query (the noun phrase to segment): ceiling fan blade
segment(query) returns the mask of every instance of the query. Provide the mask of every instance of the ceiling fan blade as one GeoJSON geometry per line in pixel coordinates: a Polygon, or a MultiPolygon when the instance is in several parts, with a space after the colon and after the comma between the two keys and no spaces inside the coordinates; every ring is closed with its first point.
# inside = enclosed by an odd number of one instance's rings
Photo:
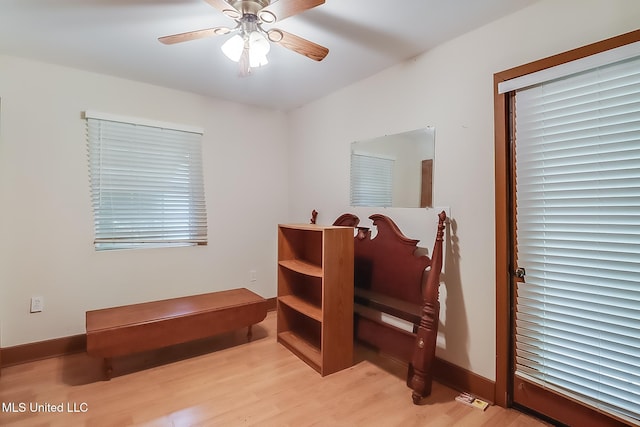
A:
{"type": "Polygon", "coordinates": [[[272,14],[276,18],[270,21],[267,18],[266,22],[271,23],[282,20],[286,18],[300,13],[325,3],[325,0],[280,0],[266,7],[260,11],[260,15],[268,14],[272,14]]]}
{"type": "Polygon", "coordinates": [[[281,45],[286,48],[296,52],[316,61],[321,61],[326,57],[329,52],[328,48],[322,46],[298,36],[279,29],[273,29],[268,31],[269,40],[273,42],[281,45]]]}
{"type": "Polygon", "coordinates": [[[167,45],[172,44],[194,40],[219,35],[227,34],[233,30],[226,27],[214,27],[216,28],[205,29],[177,34],[162,37],[158,38],[160,42],[167,45]]]}

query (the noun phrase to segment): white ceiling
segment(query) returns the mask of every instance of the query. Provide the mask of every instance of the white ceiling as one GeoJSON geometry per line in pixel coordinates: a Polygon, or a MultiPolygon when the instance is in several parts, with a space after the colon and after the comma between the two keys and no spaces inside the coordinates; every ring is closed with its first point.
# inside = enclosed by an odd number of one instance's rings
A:
{"type": "Polygon", "coordinates": [[[221,53],[220,46],[229,36],[220,36],[165,46],[156,40],[161,36],[218,26],[233,26],[234,22],[202,0],[0,0],[0,54],[20,56],[240,102],[286,110],[302,105],[417,55],[455,37],[529,5],[538,0],[327,0],[325,4],[264,28],[280,28],[329,48],[330,52],[322,62],[317,62],[279,46],[274,46],[269,55],[270,63],[247,77],[239,77],[237,64],[230,61],[221,53]]]}

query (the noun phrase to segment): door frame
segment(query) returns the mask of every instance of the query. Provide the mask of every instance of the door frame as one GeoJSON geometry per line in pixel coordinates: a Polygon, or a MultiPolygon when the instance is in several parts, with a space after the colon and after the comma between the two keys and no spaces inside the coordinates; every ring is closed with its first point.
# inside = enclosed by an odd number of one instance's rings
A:
{"type": "Polygon", "coordinates": [[[494,74],[494,80],[495,186],[496,302],[496,364],[495,403],[500,406],[509,407],[512,403],[512,372],[513,366],[511,353],[512,347],[512,312],[511,273],[514,269],[512,265],[513,252],[511,245],[513,241],[512,219],[514,215],[514,203],[511,199],[511,191],[514,185],[514,180],[511,170],[513,153],[509,110],[511,93],[498,94],[498,83],[618,47],[640,41],[640,29],[513,68],[494,74]]]}

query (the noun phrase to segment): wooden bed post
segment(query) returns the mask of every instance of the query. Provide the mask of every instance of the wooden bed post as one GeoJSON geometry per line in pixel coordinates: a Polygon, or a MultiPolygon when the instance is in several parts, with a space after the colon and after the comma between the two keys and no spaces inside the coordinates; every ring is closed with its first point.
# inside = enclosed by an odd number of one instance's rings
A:
{"type": "Polygon", "coordinates": [[[412,390],[413,403],[418,404],[422,399],[431,393],[432,379],[432,366],[435,355],[440,306],[439,297],[440,274],[443,261],[443,239],[445,226],[446,214],[443,210],[439,215],[438,228],[431,259],[431,267],[424,291],[424,300],[421,317],[417,332],[415,347],[411,363],[412,373],[409,384],[412,390]]]}

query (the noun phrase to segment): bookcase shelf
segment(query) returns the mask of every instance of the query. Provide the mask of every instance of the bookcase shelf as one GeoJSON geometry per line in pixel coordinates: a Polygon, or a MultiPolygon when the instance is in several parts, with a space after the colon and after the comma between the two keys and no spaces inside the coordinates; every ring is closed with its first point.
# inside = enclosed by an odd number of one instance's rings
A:
{"type": "Polygon", "coordinates": [[[294,259],[292,260],[284,260],[279,262],[280,265],[290,270],[304,274],[309,276],[318,277],[322,277],[322,267],[317,265],[312,264],[304,261],[294,259]]]}
{"type": "Polygon", "coordinates": [[[294,332],[290,331],[286,331],[278,334],[278,341],[316,370],[320,372],[322,365],[322,357],[320,348],[315,346],[305,339],[301,337],[294,332]]]}
{"type": "Polygon", "coordinates": [[[277,316],[278,341],[324,376],[351,366],[353,362],[353,249],[354,230],[350,227],[345,227],[310,225],[290,225],[280,224],[278,228],[278,289],[277,316]]]}
{"type": "Polygon", "coordinates": [[[311,303],[295,295],[287,295],[279,297],[279,301],[284,304],[296,311],[319,322],[322,322],[322,308],[311,303]]]}

